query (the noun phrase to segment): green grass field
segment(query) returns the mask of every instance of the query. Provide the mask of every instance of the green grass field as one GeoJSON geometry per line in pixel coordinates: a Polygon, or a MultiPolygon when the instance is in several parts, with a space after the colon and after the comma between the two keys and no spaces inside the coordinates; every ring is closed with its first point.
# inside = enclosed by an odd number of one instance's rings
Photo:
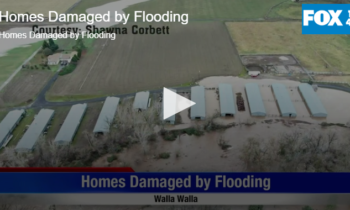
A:
{"type": "Polygon", "coordinates": [[[58,96],[46,95],[46,100],[52,102],[61,102],[74,101],[85,100],[97,98],[104,97],[108,96],[108,94],[103,94],[99,95],[85,95],[67,96],[58,96]]]}
{"type": "Polygon", "coordinates": [[[16,48],[9,51],[8,51],[6,56],[1,56],[0,59],[0,67],[1,71],[0,78],[0,85],[4,83],[17,68],[21,66],[23,62],[31,56],[42,44],[42,42],[40,41],[29,46],[16,48]]]}
{"type": "Polygon", "coordinates": [[[86,9],[88,9],[94,7],[100,6],[109,3],[117,1],[115,0],[83,0],[70,11],[70,13],[77,14],[82,14],[86,13],[86,9]]]}
{"type": "Polygon", "coordinates": [[[75,43],[74,39],[66,38],[68,39],[60,39],[56,40],[56,44],[58,45],[60,50],[71,50],[75,43]]]}
{"type": "Polygon", "coordinates": [[[325,0],[318,0],[320,1],[316,1],[299,3],[288,1],[285,2],[279,5],[272,10],[268,15],[269,18],[278,18],[297,19],[302,19],[302,4],[329,4],[334,2],[335,1],[325,0]]]}
{"type": "Polygon", "coordinates": [[[350,39],[348,35],[302,35],[301,30],[301,22],[290,22],[287,24],[284,22],[229,22],[227,26],[240,54],[291,54],[295,55],[304,67],[310,70],[318,72],[328,72],[335,71],[350,72],[349,68],[350,64],[350,39]]]}
{"type": "MultiPolygon", "coordinates": [[[[168,11],[172,11],[175,13],[188,13],[190,19],[239,19],[246,19],[244,18],[252,19],[263,18],[272,6],[284,1],[285,0],[266,0],[262,1],[254,0],[150,0],[148,1],[133,5],[123,10],[127,13],[130,13],[130,17],[133,21],[133,12],[141,10],[150,13],[162,13],[168,11]]],[[[86,13],[86,9],[98,6],[112,2],[116,0],[83,0],[69,13],[86,13]]]]}
{"type": "MultiPolygon", "coordinates": [[[[69,39],[58,39],[56,42],[59,47],[59,49],[66,50],[72,50],[72,48],[75,44],[77,42],[73,39],[67,38],[69,39]]],[[[91,39],[85,38],[83,39],[84,43],[84,44],[88,50],[91,50],[92,47],[95,40],[96,39],[91,39]]]]}
{"type": "Polygon", "coordinates": [[[135,19],[132,17],[134,11],[144,10],[149,13],[164,13],[168,11],[173,11],[173,13],[189,13],[189,19],[193,20],[200,19],[198,20],[221,19],[254,19],[263,18],[267,13],[271,7],[283,1],[284,0],[266,0],[262,1],[256,0],[151,0],[145,2],[133,5],[129,7],[124,10],[125,12],[130,13],[130,18],[135,19]]]}

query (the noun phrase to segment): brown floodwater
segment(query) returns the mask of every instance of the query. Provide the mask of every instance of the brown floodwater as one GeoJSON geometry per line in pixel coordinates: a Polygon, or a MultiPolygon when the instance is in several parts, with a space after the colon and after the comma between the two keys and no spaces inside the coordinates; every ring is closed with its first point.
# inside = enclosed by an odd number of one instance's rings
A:
{"type": "MultiPolygon", "coordinates": [[[[282,133],[289,132],[296,130],[306,133],[314,132],[324,134],[333,131],[337,133],[341,139],[348,139],[350,133],[349,129],[335,126],[323,128],[319,125],[311,124],[296,123],[288,125],[280,122],[271,122],[270,124],[266,123],[260,123],[248,126],[244,125],[232,127],[222,131],[211,132],[199,137],[183,134],[174,141],[166,141],[159,137],[157,141],[149,144],[148,150],[145,154],[143,149],[140,144],[136,144],[120,153],[117,161],[113,162],[110,166],[114,167],[129,166],[138,172],[236,172],[245,171],[245,168],[239,157],[241,148],[248,138],[256,138],[262,141],[266,141],[272,138],[278,138],[282,133]],[[220,139],[224,140],[232,147],[224,152],[218,145],[220,139]],[[164,152],[170,153],[170,159],[157,159],[154,157],[164,152]]],[[[108,165],[105,155],[95,162],[92,166],[99,167],[108,165]]]]}
{"type": "MultiPolygon", "coordinates": [[[[199,84],[209,88],[217,87],[218,83],[228,83],[233,85],[234,94],[241,92],[245,101],[246,111],[238,112],[234,118],[220,117],[215,118],[215,122],[223,124],[228,124],[234,122],[236,125],[225,130],[208,132],[199,137],[183,134],[174,141],[166,141],[159,137],[156,141],[149,144],[146,154],[140,144],[133,145],[130,149],[125,149],[122,153],[118,154],[118,160],[113,162],[110,166],[120,167],[121,166],[129,166],[133,167],[135,171],[146,172],[155,172],[159,171],[168,172],[225,172],[223,171],[235,172],[244,171],[245,168],[239,157],[241,148],[248,138],[257,138],[261,141],[266,141],[272,138],[277,138],[283,133],[290,132],[295,130],[307,133],[311,132],[325,134],[331,131],[336,132],[340,138],[345,140],[349,139],[350,133],[350,129],[345,127],[333,126],[322,127],[319,122],[338,123],[348,123],[350,119],[350,113],[346,109],[350,103],[350,94],[344,92],[328,89],[319,88],[317,92],[328,113],[328,118],[319,120],[312,118],[297,89],[299,82],[284,80],[262,79],[257,80],[253,79],[243,79],[236,77],[210,77],[199,82],[199,84]],[[284,83],[290,92],[290,96],[297,111],[298,116],[296,118],[286,119],[281,118],[271,88],[268,86],[275,82],[284,83]],[[248,82],[255,82],[259,84],[267,112],[267,117],[259,118],[250,116],[247,100],[244,89],[244,84],[248,82]],[[218,145],[220,139],[224,140],[232,147],[224,152],[218,145]],[[170,159],[159,159],[155,158],[160,154],[165,152],[170,153],[170,159]]],[[[215,90],[206,89],[206,105],[207,117],[214,115],[219,111],[219,102],[215,90]]],[[[166,125],[164,128],[170,130],[186,128],[199,125],[203,125],[203,121],[194,121],[189,119],[189,109],[179,112],[183,123],[176,125],[166,125]]],[[[93,166],[107,166],[108,164],[105,156],[96,161],[93,166]]],[[[159,131],[161,127],[156,127],[154,131],[159,131]]]]}

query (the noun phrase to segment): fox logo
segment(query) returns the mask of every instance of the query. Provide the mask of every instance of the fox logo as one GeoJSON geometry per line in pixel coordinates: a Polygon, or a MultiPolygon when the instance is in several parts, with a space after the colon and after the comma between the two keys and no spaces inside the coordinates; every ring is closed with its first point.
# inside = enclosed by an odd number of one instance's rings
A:
{"type": "MultiPolygon", "coordinates": [[[[309,22],[312,21],[316,23],[317,25],[322,26],[332,26],[336,25],[339,26],[343,26],[343,25],[339,18],[342,12],[342,10],[335,10],[337,11],[331,10],[327,10],[329,11],[324,10],[320,10],[315,13],[314,10],[303,10],[303,26],[309,26],[309,22]]],[[[350,15],[350,10],[349,13],[350,15]]]]}

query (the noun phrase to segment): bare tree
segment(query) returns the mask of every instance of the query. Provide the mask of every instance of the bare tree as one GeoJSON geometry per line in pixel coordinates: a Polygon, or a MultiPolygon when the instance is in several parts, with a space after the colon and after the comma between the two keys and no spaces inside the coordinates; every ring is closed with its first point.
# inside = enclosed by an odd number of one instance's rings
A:
{"type": "Polygon", "coordinates": [[[139,124],[135,126],[134,133],[134,139],[141,143],[141,145],[144,151],[144,153],[146,153],[148,149],[147,147],[148,145],[148,141],[147,141],[149,136],[153,134],[153,132],[149,125],[145,124],[139,124]]]}
{"type": "Polygon", "coordinates": [[[18,153],[16,152],[14,147],[5,147],[3,152],[0,156],[0,166],[3,167],[27,167],[28,165],[28,160],[31,156],[31,154],[24,154],[18,153]]]}
{"type": "Polygon", "coordinates": [[[325,135],[311,132],[305,133],[295,132],[286,133],[282,134],[277,140],[264,141],[260,139],[249,138],[247,142],[241,149],[241,159],[244,163],[248,171],[274,171],[297,172],[325,172],[346,171],[350,171],[350,143],[339,138],[335,132],[329,132],[325,135]]]}

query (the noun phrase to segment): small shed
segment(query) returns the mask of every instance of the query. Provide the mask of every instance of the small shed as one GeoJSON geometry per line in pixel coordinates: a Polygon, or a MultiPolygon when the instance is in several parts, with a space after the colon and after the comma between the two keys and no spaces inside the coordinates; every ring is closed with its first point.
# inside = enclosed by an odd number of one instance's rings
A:
{"type": "Polygon", "coordinates": [[[248,75],[252,77],[256,77],[260,75],[262,73],[259,71],[250,71],[249,70],[248,75]]]}
{"type": "Polygon", "coordinates": [[[202,86],[196,86],[191,88],[191,100],[196,103],[196,104],[191,107],[190,112],[190,116],[192,120],[197,119],[199,119],[204,120],[206,117],[206,113],[205,94],[205,88],[202,86]]]}
{"type": "Polygon", "coordinates": [[[149,91],[142,91],[144,92],[140,92],[136,93],[134,101],[133,106],[134,109],[145,110],[147,109],[149,105],[150,93],[149,91]]]}
{"type": "Polygon", "coordinates": [[[229,116],[234,116],[236,112],[236,109],[232,86],[231,84],[220,84],[218,85],[219,91],[219,95],[220,109],[221,115],[222,117],[229,116]]]}

